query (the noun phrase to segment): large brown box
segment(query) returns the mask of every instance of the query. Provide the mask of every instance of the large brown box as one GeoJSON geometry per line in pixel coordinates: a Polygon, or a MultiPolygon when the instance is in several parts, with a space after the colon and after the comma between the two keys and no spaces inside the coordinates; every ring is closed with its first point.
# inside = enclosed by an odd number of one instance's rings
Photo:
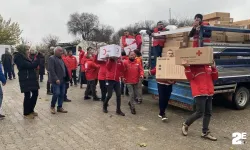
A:
{"type": "Polygon", "coordinates": [[[246,20],[237,21],[233,22],[233,24],[238,25],[249,25],[250,23],[250,19],[246,20]]]}
{"type": "Polygon", "coordinates": [[[156,71],[156,78],[158,81],[171,80],[187,80],[185,73],[184,67],[179,65],[175,65],[175,58],[173,57],[159,57],[157,58],[156,71]]]}
{"type": "Polygon", "coordinates": [[[216,35],[212,34],[211,39],[212,42],[226,42],[226,35],[224,34],[216,34],[218,35],[214,34],[216,35]]]}
{"type": "Polygon", "coordinates": [[[183,37],[188,36],[189,32],[181,32],[183,33],[178,33],[174,34],[166,35],[167,38],[172,38],[183,37]]]}
{"type": "Polygon", "coordinates": [[[164,47],[171,47],[184,48],[188,46],[188,41],[186,42],[171,40],[167,41],[164,45],[164,47]]]}
{"type": "Polygon", "coordinates": [[[203,21],[217,18],[223,17],[227,17],[230,18],[230,13],[220,12],[216,12],[208,14],[207,14],[203,16],[203,20],[205,20],[203,21]]]}
{"type": "Polygon", "coordinates": [[[188,61],[188,64],[196,65],[203,64],[212,64],[213,62],[213,48],[209,47],[197,47],[195,48],[188,48],[180,49],[175,51],[175,55],[176,65],[182,65],[182,60],[184,60],[188,61]]]}

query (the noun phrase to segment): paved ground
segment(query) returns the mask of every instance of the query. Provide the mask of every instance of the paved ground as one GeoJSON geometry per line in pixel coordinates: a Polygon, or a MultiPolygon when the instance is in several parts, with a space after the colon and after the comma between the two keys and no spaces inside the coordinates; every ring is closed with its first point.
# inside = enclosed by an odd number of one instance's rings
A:
{"type": "Polygon", "coordinates": [[[250,150],[250,107],[242,111],[236,111],[218,106],[214,108],[214,115],[211,124],[211,129],[218,140],[217,142],[208,141],[200,138],[201,125],[201,121],[194,123],[191,127],[188,137],[183,137],[180,130],[182,122],[191,113],[177,108],[170,108],[167,115],[171,119],[166,123],[162,123],[157,116],[158,112],[157,101],[152,99],[150,95],[145,95],[143,104],[136,106],[138,114],[135,116],[130,114],[127,104],[127,97],[122,97],[122,110],[126,113],[125,117],[115,116],[115,103],[114,99],[111,100],[108,114],[102,114],[102,102],[83,101],[83,92],[85,91],[75,87],[70,88],[69,97],[74,101],[63,106],[70,112],[67,114],[60,114],[52,115],[49,111],[49,106],[51,97],[46,95],[46,84],[42,82],[38,103],[36,109],[40,116],[33,120],[25,120],[22,115],[22,106],[23,96],[19,91],[19,85],[16,79],[8,82],[4,88],[4,95],[3,110],[6,115],[6,119],[0,121],[0,150],[10,149],[17,150],[38,150],[43,149],[48,150],[52,149],[59,150],[90,150],[94,149],[99,150],[123,150],[127,149],[132,150],[186,150],[224,150],[235,149],[250,150]],[[232,146],[232,132],[248,132],[248,143],[241,146],[232,146]],[[141,148],[138,143],[146,143],[147,147],[141,148]]]}

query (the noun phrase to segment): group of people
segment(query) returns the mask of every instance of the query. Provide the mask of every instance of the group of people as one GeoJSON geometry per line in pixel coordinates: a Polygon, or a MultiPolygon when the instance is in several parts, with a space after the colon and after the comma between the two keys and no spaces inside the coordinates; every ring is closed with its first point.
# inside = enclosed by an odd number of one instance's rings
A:
{"type": "MultiPolygon", "coordinates": [[[[85,53],[81,47],[78,48],[79,54],[79,65],[76,59],[72,54],[72,51],[66,51],[61,47],[55,47],[48,60],[46,66],[48,73],[47,93],[53,95],[50,108],[52,114],[56,113],[55,107],[57,102],[57,112],[62,113],[68,113],[63,108],[63,101],[72,101],[67,98],[67,91],[69,84],[77,86],[76,68],[80,65],[80,70],[79,79],[81,89],[83,84],[87,84],[85,91],[84,99],[88,101],[92,97],[94,101],[103,101],[103,112],[108,113],[109,100],[110,100],[114,91],[116,95],[116,111],[117,115],[126,116],[121,110],[121,94],[124,94],[125,88],[129,92],[125,92],[129,97],[128,105],[132,114],[136,114],[135,103],[142,103],[142,81],[144,74],[143,65],[140,50],[142,41],[140,36],[137,32],[132,36],[126,30],[122,39],[122,48],[128,46],[127,39],[134,39],[137,46],[137,50],[129,52],[128,57],[123,50],[121,58],[107,56],[107,59],[103,61],[97,60],[98,52],[96,54],[93,48],[89,47],[85,53]],[[97,97],[96,88],[98,81],[101,89],[101,97],[97,97]]],[[[196,112],[192,115],[183,123],[182,130],[183,135],[187,136],[189,127],[194,121],[203,116],[203,120],[202,137],[212,140],[217,140],[209,131],[209,126],[212,110],[212,97],[214,93],[214,88],[213,81],[218,80],[218,73],[215,64],[207,65],[189,65],[187,60],[183,60],[183,65],[185,69],[186,76],[190,83],[193,96],[196,102],[196,112]]],[[[41,59],[36,55],[33,56],[34,52],[25,45],[20,45],[16,47],[17,51],[14,55],[14,62],[17,66],[19,73],[18,73],[21,92],[24,93],[24,118],[32,119],[38,115],[34,110],[37,100],[39,87],[37,70],[41,69],[41,59]]],[[[160,112],[158,116],[164,121],[167,120],[165,113],[171,94],[173,85],[176,82],[172,80],[167,80],[163,81],[158,81],[159,105],[160,112]]],[[[199,30],[201,25],[210,25],[202,21],[203,17],[201,14],[196,14],[193,28],[189,36],[194,38],[193,46],[198,47],[199,30]]],[[[159,37],[154,37],[152,50],[155,57],[155,62],[157,57],[161,57],[161,53],[166,39],[163,35],[159,37]]],[[[153,30],[146,32],[150,35],[166,30],[163,26],[163,22],[158,22],[157,27],[153,30]]],[[[211,31],[205,31],[204,36],[204,42],[210,42],[211,31]]],[[[7,77],[2,74],[0,66],[0,80],[5,86],[7,77]]],[[[156,74],[155,63],[150,71],[151,75],[156,74]]],[[[0,85],[0,105],[2,102],[2,91],[0,85]]],[[[40,73],[40,82],[43,78],[40,73]]],[[[169,58],[173,55],[169,53],[169,58]]],[[[3,60],[7,60],[5,55],[3,60]]]]}

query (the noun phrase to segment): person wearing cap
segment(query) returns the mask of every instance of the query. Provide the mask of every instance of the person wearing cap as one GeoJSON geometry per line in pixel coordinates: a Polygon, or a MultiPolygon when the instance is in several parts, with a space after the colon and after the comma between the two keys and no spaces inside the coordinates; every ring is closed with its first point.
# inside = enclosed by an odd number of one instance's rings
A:
{"type": "MultiPolygon", "coordinates": [[[[192,29],[189,34],[189,37],[193,37],[193,47],[199,47],[199,36],[200,26],[207,25],[209,25],[209,23],[205,22],[203,22],[203,15],[199,14],[196,14],[194,18],[193,28],[192,29]]],[[[203,35],[203,42],[210,43],[211,31],[212,30],[204,30],[203,35]]]]}
{"type": "MultiPolygon", "coordinates": [[[[153,39],[153,45],[152,52],[154,57],[154,61],[152,63],[152,67],[153,69],[156,65],[156,61],[157,57],[162,57],[162,50],[164,46],[165,41],[166,43],[166,38],[163,34],[163,36],[154,36],[153,39]]],[[[164,27],[164,25],[162,21],[160,21],[157,23],[157,27],[152,30],[153,31],[148,30],[147,33],[147,34],[152,35],[152,33],[156,33],[168,30],[164,27]]]]}

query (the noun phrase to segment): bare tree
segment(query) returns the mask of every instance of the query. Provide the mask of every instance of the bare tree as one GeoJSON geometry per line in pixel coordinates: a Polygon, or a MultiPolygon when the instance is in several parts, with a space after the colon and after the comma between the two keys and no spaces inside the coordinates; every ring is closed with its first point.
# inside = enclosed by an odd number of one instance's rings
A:
{"type": "Polygon", "coordinates": [[[76,13],[74,13],[70,15],[70,18],[67,24],[69,33],[70,33],[76,36],[76,35],[80,35],[81,36],[83,40],[89,40],[93,35],[94,30],[98,29],[99,21],[98,15],[97,17],[96,15],[89,13],[80,13],[82,14],[76,13]]]}
{"type": "Polygon", "coordinates": [[[93,33],[92,41],[102,42],[109,43],[111,39],[111,36],[114,32],[114,28],[108,25],[101,25],[97,28],[99,29],[94,30],[94,35],[93,33]]]}
{"type": "Polygon", "coordinates": [[[53,35],[49,35],[47,36],[42,39],[42,40],[45,46],[46,44],[47,48],[50,48],[52,46],[56,46],[58,43],[60,41],[58,36],[53,35]]]}

